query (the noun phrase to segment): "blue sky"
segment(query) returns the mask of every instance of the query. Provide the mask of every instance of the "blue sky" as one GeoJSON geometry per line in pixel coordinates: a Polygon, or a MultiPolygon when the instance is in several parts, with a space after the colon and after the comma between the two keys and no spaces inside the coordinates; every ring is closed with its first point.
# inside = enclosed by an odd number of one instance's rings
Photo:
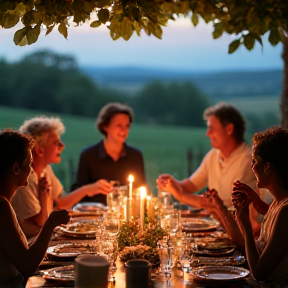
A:
{"type": "Polygon", "coordinates": [[[234,40],[233,36],[225,35],[215,41],[211,37],[212,27],[203,23],[195,28],[188,19],[181,19],[164,27],[162,41],[152,36],[148,37],[142,30],[141,38],[134,34],[128,42],[121,39],[114,41],[110,38],[109,31],[106,27],[90,28],[88,24],[84,24],[80,27],[73,27],[69,28],[68,41],[56,30],[47,36],[45,36],[45,31],[42,32],[37,42],[33,45],[22,47],[16,47],[13,41],[13,35],[16,29],[0,29],[0,57],[4,57],[11,62],[19,59],[24,55],[44,48],[51,49],[62,54],[65,53],[74,55],[80,65],[85,65],[105,67],[122,66],[145,67],[196,71],[225,70],[244,70],[277,69],[282,68],[281,51],[281,44],[273,48],[266,40],[263,50],[258,43],[252,52],[247,51],[243,46],[230,56],[227,52],[229,43],[234,40]]]}

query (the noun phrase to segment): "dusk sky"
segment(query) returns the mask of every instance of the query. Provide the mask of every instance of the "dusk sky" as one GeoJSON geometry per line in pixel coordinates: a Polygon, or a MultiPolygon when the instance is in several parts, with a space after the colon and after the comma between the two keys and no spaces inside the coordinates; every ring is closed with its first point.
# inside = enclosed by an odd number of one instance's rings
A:
{"type": "MultiPolygon", "coordinates": [[[[188,19],[171,22],[168,27],[164,27],[162,41],[153,36],[148,37],[143,30],[140,38],[134,33],[128,42],[121,39],[114,41],[110,38],[109,31],[105,26],[96,28],[90,28],[89,24],[85,24],[80,27],[71,27],[68,31],[68,41],[59,33],[57,29],[45,37],[45,31],[42,31],[38,41],[30,46],[18,47],[13,43],[13,35],[16,29],[0,29],[0,57],[10,61],[15,61],[21,58],[25,54],[45,48],[53,50],[62,54],[65,53],[75,56],[80,65],[85,65],[103,67],[125,66],[159,68],[196,71],[219,70],[240,70],[251,69],[255,70],[264,69],[277,69],[282,68],[281,51],[281,44],[273,47],[264,39],[264,48],[257,44],[252,52],[247,51],[243,46],[230,56],[227,52],[229,43],[234,40],[233,36],[225,35],[216,40],[212,39],[212,27],[203,23],[195,28],[188,19]]],[[[17,27],[19,30],[22,26],[17,27]]]]}

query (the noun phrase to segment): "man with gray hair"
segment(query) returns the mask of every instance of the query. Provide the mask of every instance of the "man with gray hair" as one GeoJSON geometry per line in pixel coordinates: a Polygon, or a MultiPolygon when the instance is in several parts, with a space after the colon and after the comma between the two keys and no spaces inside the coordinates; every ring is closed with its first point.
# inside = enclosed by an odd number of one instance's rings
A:
{"type": "MultiPolygon", "coordinates": [[[[213,210],[211,199],[209,199],[209,192],[206,197],[190,194],[208,187],[209,191],[216,190],[224,205],[220,205],[224,215],[232,205],[232,200],[231,198],[233,183],[238,180],[247,184],[255,190],[256,188],[256,180],[251,168],[251,149],[244,140],[245,128],[245,122],[243,117],[239,111],[233,106],[225,103],[220,103],[216,105],[208,108],[204,112],[203,116],[207,123],[207,130],[206,134],[210,141],[212,148],[206,155],[199,167],[190,177],[182,180],[177,180],[172,176],[168,174],[161,174],[156,181],[159,189],[164,191],[171,192],[175,198],[182,202],[194,206],[213,210]]],[[[253,221],[255,231],[259,229],[257,221],[253,221]]],[[[256,220],[257,212],[252,210],[252,217],[256,220]]]]}
{"type": "Polygon", "coordinates": [[[21,227],[27,238],[30,238],[37,235],[48,218],[49,214],[53,211],[53,208],[70,209],[81,200],[84,196],[93,196],[98,193],[107,193],[113,189],[107,181],[107,189],[103,192],[103,188],[99,192],[99,181],[91,184],[86,185],[64,196],[63,195],[63,186],[55,175],[50,164],[60,163],[61,159],[61,154],[65,146],[60,137],[65,131],[64,125],[59,118],[42,116],[33,118],[24,122],[19,131],[24,134],[31,136],[35,140],[36,144],[33,149],[33,158],[32,171],[28,179],[28,186],[19,188],[12,199],[12,205],[15,211],[21,227]]]}

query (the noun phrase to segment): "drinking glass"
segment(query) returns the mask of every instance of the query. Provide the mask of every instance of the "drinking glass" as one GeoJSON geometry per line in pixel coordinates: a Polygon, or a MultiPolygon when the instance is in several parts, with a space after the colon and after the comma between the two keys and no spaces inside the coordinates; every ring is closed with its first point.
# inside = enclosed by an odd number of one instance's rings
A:
{"type": "Polygon", "coordinates": [[[105,231],[109,237],[115,237],[118,233],[120,228],[120,224],[119,219],[115,218],[105,218],[104,221],[104,227],[105,231]]]}
{"type": "Polygon", "coordinates": [[[171,272],[173,265],[174,255],[173,250],[174,248],[171,243],[169,238],[166,239],[160,240],[159,240],[157,244],[157,248],[160,258],[160,274],[164,275],[165,277],[169,277],[171,276],[171,272]]]}
{"type": "Polygon", "coordinates": [[[109,271],[109,282],[111,282],[115,281],[115,277],[114,275],[117,269],[116,265],[116,261],[118,253],[118,246],[117,241],[118,240],[114,239],[109,238],[111,239],[106,239],[99,244],[98,251],[99,255],[103,256],[104,257],[108,260],[110,264],[109,271]]]}

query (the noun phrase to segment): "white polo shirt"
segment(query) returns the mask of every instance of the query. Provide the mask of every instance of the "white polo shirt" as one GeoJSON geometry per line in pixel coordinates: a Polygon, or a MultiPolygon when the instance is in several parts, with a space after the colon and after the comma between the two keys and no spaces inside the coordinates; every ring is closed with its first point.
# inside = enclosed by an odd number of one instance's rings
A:
{"type": "Polygon", "coordinates": [[[251,168],[251,148],[244,142],[234,150],[228,158],[226,158],[221,154],[220,150],[212,148],[206,155],[198,169],[189,177],[190,181],[200,190],[206,187],[217,190],[225,205],[229,208],[232,204],[231,199],[232,187],[234,182],[238,180],[248,185],[253,189],[256,190],[256,179],[251,168]]]}

